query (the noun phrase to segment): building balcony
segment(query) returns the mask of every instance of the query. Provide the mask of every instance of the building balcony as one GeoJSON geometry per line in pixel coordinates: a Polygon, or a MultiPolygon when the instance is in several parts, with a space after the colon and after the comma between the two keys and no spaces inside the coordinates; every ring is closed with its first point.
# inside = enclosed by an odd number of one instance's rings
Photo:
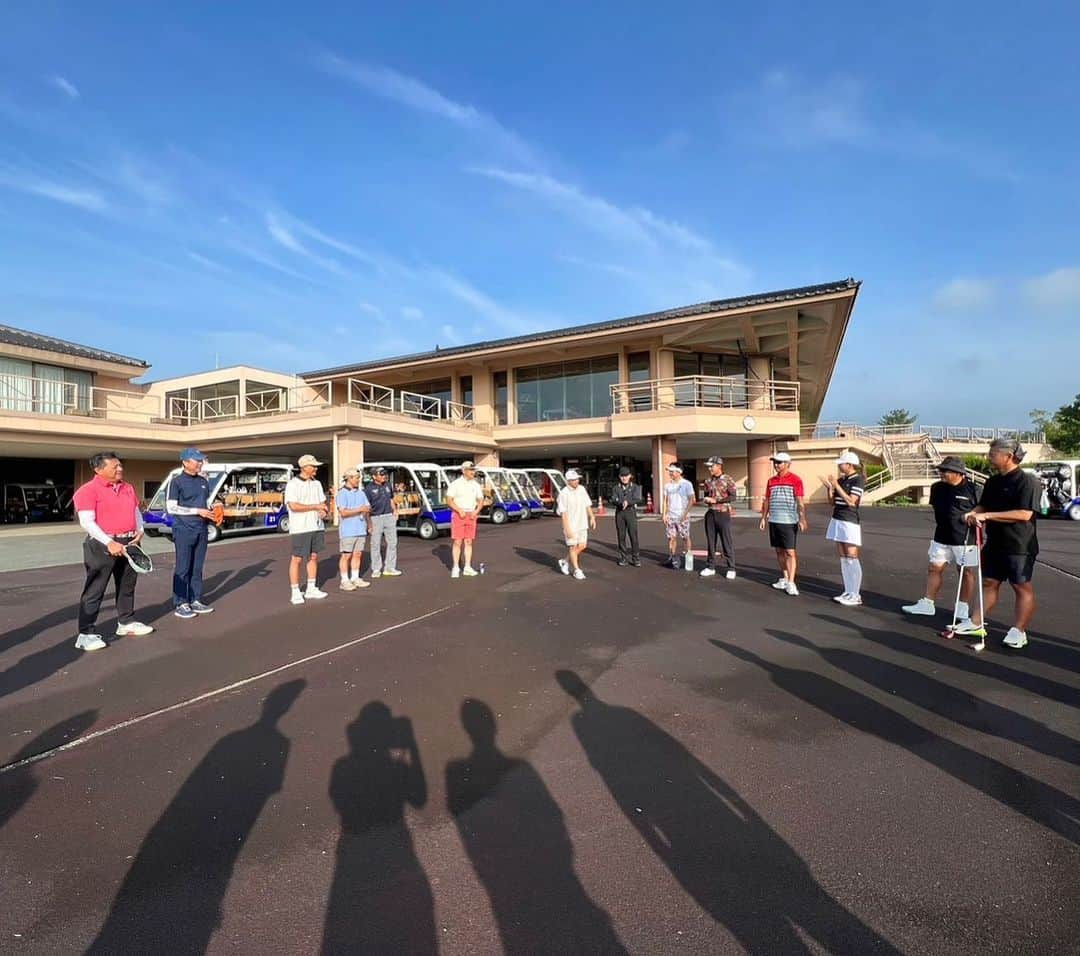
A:
{"type": "Polygon", "coordinates": [[[708,376],[694,375],[611,385],[612,404],[611,433],[613,438],[626,438],[697,433],[749,434],[773,437],[796,437],[799,432],[800,383],[778,380],[749,380],[742,376],[708,376]]]}

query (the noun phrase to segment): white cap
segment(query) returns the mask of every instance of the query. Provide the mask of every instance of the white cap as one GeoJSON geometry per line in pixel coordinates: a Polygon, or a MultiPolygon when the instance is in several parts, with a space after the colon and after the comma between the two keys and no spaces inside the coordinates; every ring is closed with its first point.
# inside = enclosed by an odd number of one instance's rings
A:
{"type": "Polygon", "coordinates": [[[785,462],[790,463],[792,460],[791,456],[786,452],[777,452],[772,455],[770,460],[773,462],[785,462]]]}
{"type": "Polygon", "coordinates": [[[676,463],[672,463],[667,467],[667,471],[672,472],[683,473],[683,469],[680,465],[676,463]]]}
{"type": "Polygon", "coordinates": [[[845,450],[835,461],[836,465],[848,464],[858,467],[860,464],[860,460],[856,454],[849,450],[845,450]]]}
{"type": "Polygon", "coordinates": [[[565,474],[566,481],[575,480],[581,480],[581,475],[577,470],[573,469],[569,469],[565,474]]]}

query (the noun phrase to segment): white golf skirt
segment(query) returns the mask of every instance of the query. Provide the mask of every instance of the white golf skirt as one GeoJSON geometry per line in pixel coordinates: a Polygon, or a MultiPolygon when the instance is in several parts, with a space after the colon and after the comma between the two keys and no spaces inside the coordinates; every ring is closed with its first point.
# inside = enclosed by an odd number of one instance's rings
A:
{"type": "Polygon", "coordinates": [[[830,520],[825,539],[855,546],[862,547],[861,525],[856,523],[841,521],[834,518],[830,520]]]}

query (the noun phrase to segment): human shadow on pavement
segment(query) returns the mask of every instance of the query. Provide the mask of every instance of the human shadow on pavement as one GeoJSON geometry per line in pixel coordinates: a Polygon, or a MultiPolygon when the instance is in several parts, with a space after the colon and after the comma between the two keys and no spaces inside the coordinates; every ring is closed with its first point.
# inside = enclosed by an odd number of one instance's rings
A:
{"type": "Polygon", "coordinates": [[[1035,779],[997,760],[940,736],[873,699],[843,684],[811,671],[785,666],[765,659],[741,647],[711,638],[710,643],[731,655],[764,670],[778,687],[857,730],[901,747],[920,759],[1034,821],[1060,834],[1074,844],[1080,843],[1080,801],[1058,789],[1035,779]]]}
{"type": "MultiPolygon", "coordinates": [[[[99,712],[95,709],[84,711],[52,726],[36,736],[15,754],[9,763],[17,764],[21,761],[38,755],[77,738],[93,725],[99,712]]],[[[38,788],[39,783],[37,762],[4,772],[0,777],[0,829],[30,800],[38,788]]]]}
{"type": "Polygon", "coordinates": [[[87,954],[146,953],[204,953],[222,918],[222,904],[237,860],[266,803],[281,789],[290,747],[289,739],[276,727],[305,687],[305,680],[295,680],[277,686],[265,699],[257,722],[220,739],[189,776],[146,837],[119,890],[106,921],[87,954]]]}
{"type": "Polygon", "coordinates": [[[427,783],[410,719],[394,715],[382,700],[367,703],[347,729],[349,752],[335,762],[328,791],[342,822],[336,853],[336,865],[326,913],[321,953],[327,954],[362,953],[434,953],[438,950],[432,890],[418,858],[405,817],[405,805],[419,809],[427,803],[427,783]]]}
{"type": "Polygon", "coordinates": [[[829,614],[812,614],[812,616],[831,625],[850,629],[866,640],[894,651],[921,658],[936,664],[952,667],[989,677],[1073,707],[1080,707],[1080,697],[1076,689],[1048,678],[1009,666],[984,654],[975,654],[954,640],[946,642],[936,636],[929,641],[890,630],[874,628],[858,621],[829,614]]]}
{"type": "Polygon", "coordinates": [[[443,565],[446,570],[452,569],[452,545],[444,543],[437,545],[431,549],[431,554],[443,565]]]}
{"type": "Polygon", "coordinates": [[[551,552],[546,552],[531,548],[514,546],[514,551],[518,557],[550,570],[554,573],[559,574],[558,558],[566,558],[566,549],[564,543],[561,551],[555,546],[551,552]]]}
{"type": "Polygon", "coordinates": [[[488,704],[467,698],[460,707],[462,724],[473,745],[470,755],[446,764],[447,801],[465,849],[490,900],[505,952],[509,954],[625,953],[606,912],[592,902],[578,878],[573,865],[574,851],[563,814],[531,763],[504,755],[495,744],[496,720],[488,704]]]}
{"type": "Polygon", "coordinates": [[[799,932],[812,938],[829,953],[898,953],[897,949],[832,897],[815,879],[808,866],[732,787],[695,758],[683,745],[643,715],[630,708],[604,703],[575,672],[562,670],[555,675],[560,685],[579,705],[570,722],[590,762],[633,827],[689,895],[732,934],[747,952],[758,954],[810,953],[799,932]]]}
{"type": "Polygon", "coordinates": [[[1009,740],[1068,763],[1080,764],[1080,742],[1049,728],[1043,723],[977,697],[970,693],[928,675],[879,658],[840,648],[818,646],[802,637],[780,630],[766,629],[766,633],[781,641],[813,651],[829,664],[885,692],[902,698],[926,710],[976,731],[1009,740]]]}

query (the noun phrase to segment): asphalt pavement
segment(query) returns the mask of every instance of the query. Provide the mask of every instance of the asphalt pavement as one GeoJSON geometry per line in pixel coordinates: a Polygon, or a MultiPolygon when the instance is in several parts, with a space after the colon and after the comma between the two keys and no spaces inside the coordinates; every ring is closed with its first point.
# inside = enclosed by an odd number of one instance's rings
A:
{"type": "MultiPolygon", "coordinates": [[[[72,647],[81,567],[69,565],[0,574],[0,950],[15,953],[340,953],[1052,953],[1074,951],[1080,934],[1080,716],[1080,528],[1062,521],[1040,525],[1048,565],[1036,572],[1040,605],[1028,648],[1017,654],[1000,646],[1012,600],[1004,598],[985,653],[937,636],[947,617],[907,619],[898,606],[922,595],[929,521],[924,511],[876,509],[865,514],[865,607],[838,606],[839,570],[819,512],[801,542],[801,596],[776,592],[773,556],[752,519],[735,522],[740,575],[734,582],[661,567],[663,529],[643,522],[644,568],[616,567],[611,518],[603,519],[584,560],[585,582],[558,574],[558,522],[547,518],[479,531],[484,577],[450,580],[448,543],[401,538],[400,577],[342,594],[331,577],[325,601],[289,606],[284,535],[253,537],[210,549],[206,579],[215,614],[188,622],[171,617],[168,553],[138,585],[139,616],[158,630],[85,655],[72,647]]],[[[115,624],[110,602],[101,623],[115,624]]]]}

